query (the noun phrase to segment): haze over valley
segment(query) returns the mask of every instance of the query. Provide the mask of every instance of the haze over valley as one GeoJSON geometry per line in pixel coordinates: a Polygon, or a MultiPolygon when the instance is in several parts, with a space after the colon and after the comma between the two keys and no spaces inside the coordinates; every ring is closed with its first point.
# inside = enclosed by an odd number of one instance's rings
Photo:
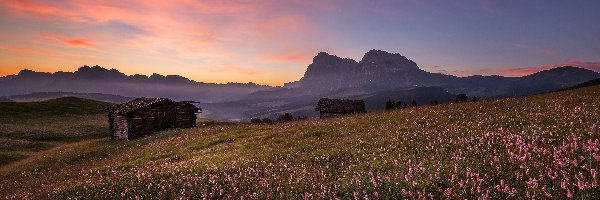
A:
{"type": "Polygon", "coordinates": [[[575,66],[564,66],[545,70],[521,77],[485,76],[480,75],[461,77],[424,71],[413,61],[397,53],[391,53],[380,50],[371,50],[358,62],[347,58],[343,58],[323,52],[317,54],[301,79],[286,84],[282,87],[275,87],[250,83],[234,83],[220,84],[197,82],[178,75],[126,75],[115,69],[107,69],[100,66],[84,66],[73,72],[42,73],[29,70],[21,70],[18,74],[0,78],[0,96],[19,101],[46,100],[52,97],[69,96],[78,96],[97,100],[121,103],[136,97],[165,97],[180,101],[199,101],[205,112],[202,117],[219,120],[247,121],[253,118],[274,118],[281,114],[289,112],[298,116],[315,117],[314,106],[320,97],[337,98],[364,99],[369,111],[383,110],[386,100],[393,100],[407,102],[415,101],[421,104],[427,104],[434,101],[442,103],[453,102],[458,94],[485,99],[493,99],[524,96],[563,89],[600,77],[600,73],[575,66]]]}

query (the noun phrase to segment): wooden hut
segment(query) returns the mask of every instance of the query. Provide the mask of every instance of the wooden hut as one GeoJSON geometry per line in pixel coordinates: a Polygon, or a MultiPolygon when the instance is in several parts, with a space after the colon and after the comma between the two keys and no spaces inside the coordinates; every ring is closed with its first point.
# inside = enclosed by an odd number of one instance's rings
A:
{"type": "Polygon", "coordinates": [[[116,105],[108,109],[108,120],[112,140],[129,140],[139,138],[163,130],[175,128],[190,128],[196,126],[196,114],[202,110],[191,103],[194,102],[176,102],[172,100],[164,98],[137,98],[137,99],[121,104],[116,105]]]}
{"type": "Polygon", "coordinates": [[[326,117],[342,115],[361,113],[366,113],[365,105],[363,100],[335,99],[321,98],[316,106],[315,111],[320,111],[320,118],[326,117]]]}

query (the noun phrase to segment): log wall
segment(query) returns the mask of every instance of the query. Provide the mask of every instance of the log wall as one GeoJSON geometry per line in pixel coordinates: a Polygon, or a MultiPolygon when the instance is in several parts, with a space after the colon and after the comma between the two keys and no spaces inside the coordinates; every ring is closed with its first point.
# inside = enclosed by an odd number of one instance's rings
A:
{"type": "Polygon", "coordinates": [[[165,103],[154,107],[142,109],[130,112],[124,116],[116,114],[109,114],[109,122],[113,139],[118,140],[127,140],[139,138],[164,130],[176,128],[190,128],[196,126],[196,113],[199,109],[192,104],[178,103],[165,103]]]}
{"type": "Polygon", "coordinates": [[[109,127],[111,131],[111,139],[116,140],[128,140],[129,138],[129,127],[127,118],[124,116],[113,113],[110,113],[108,117],[109,117],[109,127]]]}

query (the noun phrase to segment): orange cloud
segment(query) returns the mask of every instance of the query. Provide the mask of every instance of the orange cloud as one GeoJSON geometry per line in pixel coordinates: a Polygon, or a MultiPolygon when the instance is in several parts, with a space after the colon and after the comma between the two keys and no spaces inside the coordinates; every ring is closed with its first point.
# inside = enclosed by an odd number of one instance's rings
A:
{"type": "Polygon", "coordinates": [[[66,44],[70,46],[78,47],[91,48],[94,46],[90,41],[82,39],[64,39],[60,37],[55,36],[48,34],[41,34],[40,36],[48,40],[57,41],[66,44]]]}
{"type": "Polygon", "coordinates": [[[78,46],[91,47],[93,46],[89,41],[81,39],[67,39],[62,41],[70,45],[74,46],[78,46]]]}
{"type": "Polygon", "coordinates": [[[312,59],[316,54],[311,52],[306,52],[295,50],[286,50],[264,56],[265,59],[272,61],[276,61],[281,62],[279,61],[286,62],[300,62],[302,63],[306,62],[310,62],[312,59]]]}

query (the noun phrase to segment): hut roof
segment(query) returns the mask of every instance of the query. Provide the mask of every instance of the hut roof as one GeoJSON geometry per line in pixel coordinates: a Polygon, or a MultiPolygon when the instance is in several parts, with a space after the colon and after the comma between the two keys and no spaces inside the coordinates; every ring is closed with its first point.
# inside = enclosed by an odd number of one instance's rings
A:
{"type": "Polygon", "coordinates": [[[365,106],[363,100],[335,99],[321,98],[318,103],[316,109],[315,107],[315,111],[319,111],[329,113],[349,113],[366,112],[365,106]]]}
{"type": "Polygon", "coordinates": [[[113,106],[107,109],[109,111],[107,112],[112,112],[120,114],[124,114],[141,109],[147,108],[164,102],[173,102],[172,100],[164,98],[149,98],[143,97],[141,98],[137,98],[131,101],[113,106]]]}

